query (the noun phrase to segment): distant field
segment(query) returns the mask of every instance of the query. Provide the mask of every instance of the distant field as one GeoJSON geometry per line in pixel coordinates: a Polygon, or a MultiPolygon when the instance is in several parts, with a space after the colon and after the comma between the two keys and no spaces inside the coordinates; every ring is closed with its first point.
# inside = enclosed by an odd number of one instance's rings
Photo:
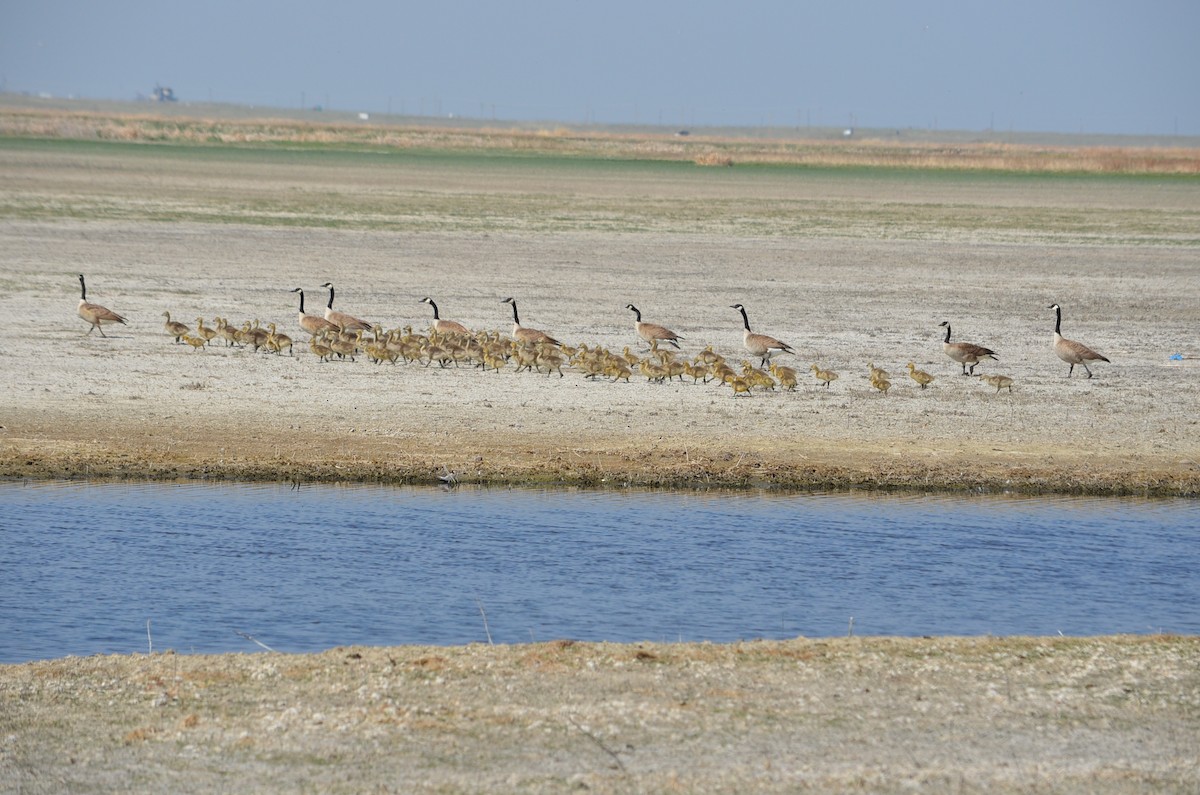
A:
{"type": "Polygon", "coordinates": [[[485,149],[397,149],[312,145],[200,145],[175,140],[156,143],[0,137],[0,167],[6,182],[0,197],[0,219],[157,221],[389,231],[658,233],[807,238],[834,236],[861,239],[1084,243],[1185,246],[1200,244],[1200,221],[1195,210],[1200,182],[1190,177],[1101,173],[1016,173],[999,171],[764,164],[714,170],[675,160],[628,160],[579,155],[516,153],[485,149]]]}
{"type": "Polygon", "coordinates": [[[1008,134],[931,134],[920,131],[861,131],[849,139],[834,130],[777,130],[773,136],[760,130],[697,130],[686,136],[658,129],[538,127],[422,119],[360,120],[348,114],[317,115],[217,106],[199,108],[121,103],[43,103],[9,95],[0,98],[0,138],[102,141],[267,148],[335,149],[379,152],[442,151],[615,160],[676,162],[718,168],[757,165],[955,170],[1016,173],[1137,174],[1200,175],[1200,147],[1181,139],[1168,146],[1134,139],[1080,138],[1078,144],[1063,136],[1033,137],[1008,134]]]}

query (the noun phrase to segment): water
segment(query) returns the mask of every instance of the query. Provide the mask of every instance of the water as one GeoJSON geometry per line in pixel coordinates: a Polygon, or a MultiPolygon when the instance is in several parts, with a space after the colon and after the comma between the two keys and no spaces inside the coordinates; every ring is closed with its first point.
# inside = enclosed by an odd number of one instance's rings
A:
{"type": "Polygon", "coordinates": [[[544,640],[685,641],[847,635],[869,635],[1200,633],[1200,503],[1195,501],[599,492],[305,486],[298,491],[275,485],[0,483],[0,662],[140,650],[173,648],[181,652],[258,651],[242,632],[280,651],[313,651],[339,645],[444,644],[544,640]]]}

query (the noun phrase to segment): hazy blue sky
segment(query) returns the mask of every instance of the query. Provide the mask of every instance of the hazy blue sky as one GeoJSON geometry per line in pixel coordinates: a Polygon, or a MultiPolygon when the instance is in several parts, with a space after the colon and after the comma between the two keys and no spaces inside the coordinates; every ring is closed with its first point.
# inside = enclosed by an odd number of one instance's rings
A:
{"type": "Polygon", "coordinates": [[[334,3],[233,0],[0,0],[0,76],[6,90],[122,100],[149,93],[157,82],[173,87],[180,99],[291,107],[321,105],[342,110],[453,115],[503,119],[656,123],[672,125],[756,124],[1122,133],[1200,135],[1200,0],[859,0],[740,0],[528,0],[524,2],[469,0],[344,0],[334,3]]]}

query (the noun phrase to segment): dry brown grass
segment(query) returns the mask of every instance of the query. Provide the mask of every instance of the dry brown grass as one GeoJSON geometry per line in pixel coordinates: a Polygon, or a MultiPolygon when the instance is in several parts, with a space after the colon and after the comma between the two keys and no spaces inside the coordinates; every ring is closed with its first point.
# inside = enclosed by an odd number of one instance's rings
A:
{"type": "Polygon", "coordinates": [[[733,159],[729,155],[719,152],[708,152],[695,157],[694,162],[698,165],[712,167],[729,167],[733,166],[733,159]]]}
{"type": "Polygon", "coordinates": [[[0,108],[0,137],[243,146],[282,145],[543,153],[551,155],[692,162],[702,166],[761,164],[831,167],[869,167],[998,171],[1024,173],[1200,174],[1200,149],[1184,147],[1117,146],[1052,146],[989,142],[954,144],[862,137],[851,140],[760,138],[580,131],[563,127],[539,130],[335,122],[323,123],[281,118],[202,118],[140,113],[9,106],[0,108]]]}

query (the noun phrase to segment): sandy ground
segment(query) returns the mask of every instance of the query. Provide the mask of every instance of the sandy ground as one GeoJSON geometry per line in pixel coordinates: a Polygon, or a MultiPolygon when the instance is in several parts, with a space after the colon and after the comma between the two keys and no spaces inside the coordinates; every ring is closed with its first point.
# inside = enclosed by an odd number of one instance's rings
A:
{"type": "Polygon", "coordinates": [[[448,467],[466,481],[601,484],[850,486],[1173,494],[1196,494],[1200,480],[1195,361],[1171,362],[1170,353],[1195,354],[1196,308],[1200,303],[1196,253],[1192,248],[1023,246],[849,239],[775,239],[653,234],[415,234],[201,224],[6,220],[0,226],[4,281],[0,309],[10,326],[0,343],[5,378],[0,385],[0,474],[11,477],[212,477],[427,481],[448,467]],[[481,329],[508,330],[510,316],[500,297],[516,295],[524,324],[546,329],[568,343],[638,348],[626,302],[686,337],[684,353],[693,355],[707,345],[741,362],[740,318],[729,303],[746,303],[753,326],[786,340],[800,352],[789,360],[803,370],[815,362],[842,375],[827,391],[806,375],[795,393],[759,393],[741,399],[714,385],[591,382],[568,370],[566,377],[351,362],[321,363],[300,344],[294,357],[215,346],[198,353],[163,334],[161,312],[191,324],[197,316],[274,322],[300,340],[291,286],[308,288],[310,311],[320,311],[328,278],[338,286],[337,307],[390,326],[427,323],[426,293],[438,299],[444,315],[481,329]],[[941,351],[939,321],[951,320],[956,338],[993,347],[1002,358],[977,370],[1012,376],[1014,391],[999,393],[967,376],[941,351]],[[1064,331],[1109,356],[1091,380],[1073,377],[1050,350],[1054,300],[1065,306],[1064,331]],[[89,274],[89,298],[127,315],[130,325],[90,335],[74,313],[79,271],[89,274]],[[891,370],[895,386],[886,397],[869,388],[867,361],[891,370]],[[908,360],[938,377],[925,391],[904,376],[908,360]]]}
{"type": "Polygon", "coordinates": [[[574,790],[605,792],[978,792],[1195,793],[1200,786],[1200,641],[1193,637],[1114,637],[1099,639],[840,639],[707,645],[620,645],[559,642],[512,646],[341,648],[314,655],[261,654],[205,656],[165,654],[80,658],[0,666],[0,790],[7,792],[561,792],[574,790]]]}
{"type": "MultiPolygon", "coordinates": [[[[0,145],[0,477],[227,478],[428,481],[449,469],[463,481],[603,485],[922,488],[1193,495],[1200,493],[1196,355],[1200,189],[1194,180],[912,180],[734,169],[663,173],[615,168],[464,167],[460,164],[263,162],[257,155],[204,158],[0,145]],[[292,286],[309,290],[309,311],[319,311],[327,279],[338,285],[338,308],[392,326],[427,324],[429,294],[447,316],[479,329],[508,329],[505,295],[517,297],[523,321],[574,345],[637,346],[627,302],[683,335],[688,355],[708,345],[740,362],[740,301],[757,329],[791,342],[799,369],[815,362],[842,375],[827,391],[805,376],[798,391],[737,398],[716,385],[588,382],[581,377],[319,361],[301,346],[293,357],[216,347],[197,353],[164,335],[161,317],[273,321],[299,339],[292,286]],[[942,354],[939,321],[951,320],[956,338],[993,347],[1002,358],[978,369],[1012,376],[1015,391],[996,394],[942,354]],[[1050,349],[1054,301],[1065,306],[1064,332],[1109,356],[1093,379],[1071,378],[1050,349]],[[126,315],[130,324],[89,336],[75,313],[78,272],[89,276],[89,298],[126,315]],[[885,398],[868,387],[867,361],[890,369],[897,384],[885,398]],[[902,373],[909,360],[938,377],[922,391],[902,373]]],[[[758,790],[1196,792],[1200,696],[1196,639],[1107,638],[1092,640],[849,640],[703,646],[604,646],[569,644],[441,649],[341,649],[318,655],[96,657],[0,667],[0,791],[16,791],[725,791],[758,790]]]]}

